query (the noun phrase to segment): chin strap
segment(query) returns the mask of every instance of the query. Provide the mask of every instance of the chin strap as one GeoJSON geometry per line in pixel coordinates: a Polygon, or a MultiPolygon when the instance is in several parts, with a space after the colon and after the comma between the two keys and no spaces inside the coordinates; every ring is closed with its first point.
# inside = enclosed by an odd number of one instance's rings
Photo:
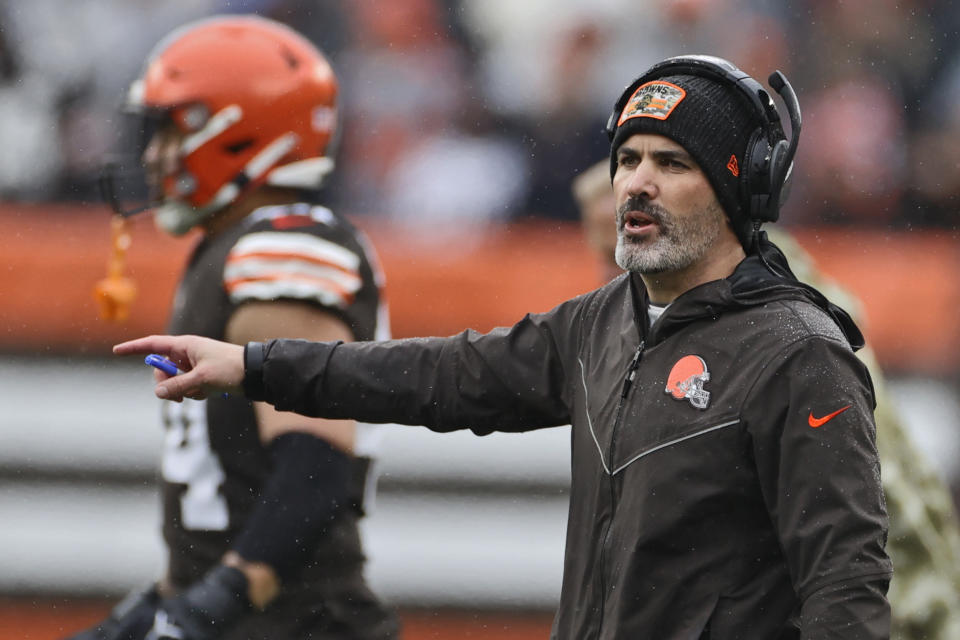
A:
{"type": "Polygon", "coordinates": [[[123,322],[128,318],[131,305],[136,296],[137,288],[133,280],[123,275],[126,264],[126,255],[131,243],[127,218],[114,214],[111,221],[111,250],[107,265],[107,276],[96,283],[93,294],[99,306],[101,319],[111,322],[123,322]]]}

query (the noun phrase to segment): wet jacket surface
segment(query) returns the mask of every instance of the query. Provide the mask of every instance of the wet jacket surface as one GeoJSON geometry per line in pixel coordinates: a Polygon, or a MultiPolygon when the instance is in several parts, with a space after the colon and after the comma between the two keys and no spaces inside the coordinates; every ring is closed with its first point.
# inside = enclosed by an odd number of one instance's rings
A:
{"type": "Polygon", "coordinates": [[[873,424],[874,397],[869,375],[850,347],[863,339],[851,320],[813,289],[771,273],[751,256],[729,278],[701,285],[678,297],[652,327],[648,327],[646,293],[639,277],[625,275],[592,292],[488,334],[468,331],[453,337],[345,344],[277,340],[268,344],[263,373],[266,400],[280,408],[320,416],[425,425],[440,432],[469,427],[479,434],[572,424],[572,482],[562,594],[551,637],[564,640],[613,639],[888,638],[890,612],[885,595],[891,567],[884,549],[887,527],[873,424]]]}

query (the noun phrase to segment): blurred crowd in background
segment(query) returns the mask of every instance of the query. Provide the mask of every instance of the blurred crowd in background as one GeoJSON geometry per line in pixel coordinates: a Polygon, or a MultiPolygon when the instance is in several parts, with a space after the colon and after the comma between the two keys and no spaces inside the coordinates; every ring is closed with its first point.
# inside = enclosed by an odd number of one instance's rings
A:
{"type": "Polygon", "coordinates": [[[0,0],[0,200],[97,202],[93,175],[118,138],[123,93],[151,47],[174,26],[211,14],[255,12],[291,24],[327,53],[340,77],[342,101],[339,166],[328,196],[341,212],[385,217],[440,232],[476,232],[486,224],[532,217],[562,220],[578,216],[568,183],[579,172],[606,156],[609,145],[602,131],[611,106],[623,87],[650,64],[675,53],[710,53],[726,57],[763,82],[773,69],[783,69],[797,90],[805,116],[795,186],[782,218],[787,224],[956,229],[960,195],[960,9],[953,0],[455,0],[30,0],[0,0]]]}

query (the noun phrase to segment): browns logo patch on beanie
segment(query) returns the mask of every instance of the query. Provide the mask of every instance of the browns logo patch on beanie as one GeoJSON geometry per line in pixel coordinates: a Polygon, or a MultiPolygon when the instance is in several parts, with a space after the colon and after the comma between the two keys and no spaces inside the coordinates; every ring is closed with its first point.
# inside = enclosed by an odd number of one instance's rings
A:
{"type": "Polygon", "coordinates": [[[707,177],[738,235],[748,235],[750,224],[744,202],[746,189],[741,187],[741,178],[744,174],[745,153],[753,137],[762,133],[762,126],[753,107],[735,88],[706,77],[691,75],[667,75],[646,82],[637,87],[621,109],[611,144],[611,179],[615,173],[617,149],[632,135],[640,133],[660,134],[677,142],[693,157],[707,177]]]}

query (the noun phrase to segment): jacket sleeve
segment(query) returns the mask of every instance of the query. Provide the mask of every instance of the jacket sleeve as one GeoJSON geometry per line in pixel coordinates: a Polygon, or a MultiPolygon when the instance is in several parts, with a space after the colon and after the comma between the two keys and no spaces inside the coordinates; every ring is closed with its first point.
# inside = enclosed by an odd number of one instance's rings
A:
{"type": "Polygon", "coordinates": [[[267,344],[263,368],[263,399],[278,408],[312,416],[422,425],[441,432],[467,428],[481,434],[496,431],[519,431],[566,424],[570,421],[562,351],[570,349],[578,306],[575,298],[545,314],[528,315],[511,328],[498,328],[484,335],[471,330],[446,338],[419,338],[376,342],[340,343],[316,343],[279,339],[267,344]]]}
{"type": "Polygon", "coordinates": [[[743,414],[752,443],[763,496],[781,544],[794,587],[801,603],[799,614],[803,639],[872,639],[890,638],[890,610],[885,595],[892,568],[885,550],[887,522],[875,437],[873,389],[866,369],[844,343],[816,335],[796,342],[768,364],[750,393],[743,414]]]}

